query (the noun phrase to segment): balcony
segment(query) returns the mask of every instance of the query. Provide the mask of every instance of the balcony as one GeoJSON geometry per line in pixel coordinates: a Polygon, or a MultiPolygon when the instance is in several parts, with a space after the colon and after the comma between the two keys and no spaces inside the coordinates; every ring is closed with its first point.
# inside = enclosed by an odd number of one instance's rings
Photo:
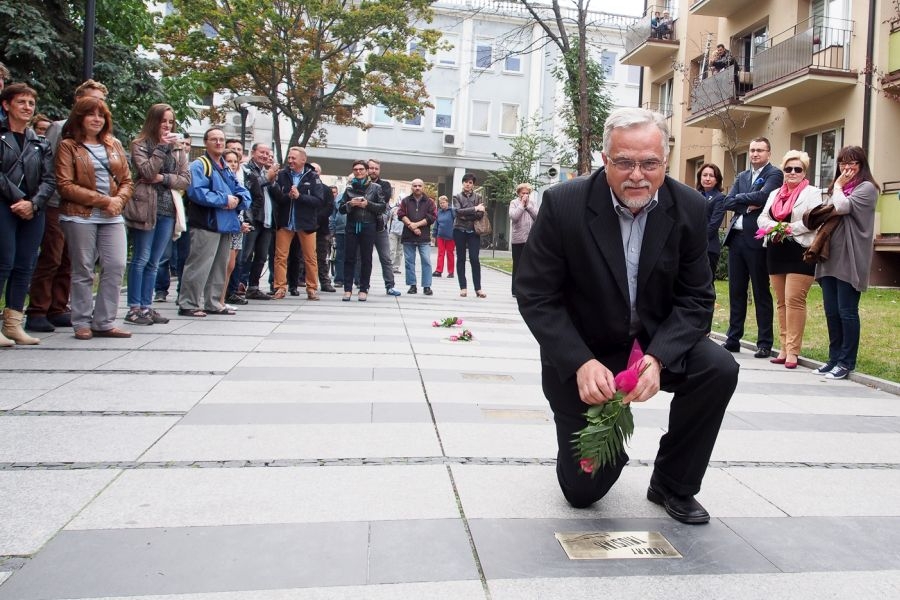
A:
{"type": "Polygon", "coordinates": [[[765,106],[749,106],[742,103],[740,97],[752,87],[751,73],[736,71],[736,66],[732,65],[694,84],[691,95],[691,115],[685,122],[685,126],[718,129],[730,127],[742,128],[750,119],[768,114],[771,108],[765,106]]]}
{"type": "Polygon", "coordinates": [[[624,41],[625,53],[620,60],[621,64],[650,67],[677,54],[679,44],[676,38],[674,15],[670,27],[657,26],[658,21],[654,17],[655,13],[666,13],[666,7],[653,5],[648,7],[643,16],[627,28],[624,34],[624,41]]]}
{"type": "Polygon", "coordinates": [[[779,106],[788,107],[854,87],[857,83],[857,71],[850,69],[850,62],[853,21],[815,17],[769,39],[764,49],[757,52],[753,72],[753,89],[744,96],[745,104],[759,106],[779,106]]]}
{"type": "Polygon", "coordinates": [[[707,16],[724,17],[728,17],[742,8],[747,6],[746,0],[695,0],[691,5],[689,9],[691,14],[707,16]]]}
{"type": "Polygon", "coordinates": [[[883,89],[893,94],[900,94],[900,23],[894,23],[889,38],[889,56],[887,73],[882,77],[881,82],[883,89]]]}

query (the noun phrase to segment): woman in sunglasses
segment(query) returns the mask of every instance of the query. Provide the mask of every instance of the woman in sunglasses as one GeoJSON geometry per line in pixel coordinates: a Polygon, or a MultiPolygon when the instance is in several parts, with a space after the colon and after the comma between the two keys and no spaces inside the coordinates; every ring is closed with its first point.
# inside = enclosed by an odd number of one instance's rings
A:
{"type": "Polygon", "coordinates": [[[836,177],[830,189],[829,204],[834,205],[834,214],[842,216],[829,238],[829,259],[816,265],[815,276],[821,287],[829,337],[829,357],[827,363],[814,372],[828,379],[845,379],[855,367],[860,337],[859,301],[861,293],[867,290],[873,250],[875,211],[879,189],[870,169],[865,152],[860,146],[846,146],[838,152],[836,177]]]}
{"type": "Polygon", "coordinates": [[[806,152],[789,150],[781,161],[785,180],[781,187],[771,193],[758,220],[759,230],[756,237],[764,237],[763,243],[766,248],[767,269],[772,287],[776,294],[780,339],[780,353],[770,362],[783,365],[790,370],[796,368],[801,348],[807,313],[806,301],[809,289],[813,282],[814,266],[803,261],[803,254],[815,237],[815,233],[803,225],[802,218],[806,211],[822,203],[821,189],[811,186],[806,176],[810,160],[806,152]]]}

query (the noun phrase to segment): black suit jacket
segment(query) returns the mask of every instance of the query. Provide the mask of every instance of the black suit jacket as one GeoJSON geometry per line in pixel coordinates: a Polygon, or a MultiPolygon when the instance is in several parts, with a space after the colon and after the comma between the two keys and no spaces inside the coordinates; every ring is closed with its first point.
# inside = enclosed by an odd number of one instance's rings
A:
{"type": "Polygon", "coordinates": [[[725,209],[734,211],[724,238],[724,245],[729,245],[731,238],[734,234],[741,233],[746,241],[761,249],[763,240],[754,239],[758,228],[757,220],[771,192],[781,187],[783,183],[783,172],[769,162],[762,170],[755,181],[751,181],[752,170],[747,170],[740,173],[725,199],[725,209]],[[742,224],[742,232],[733,228],[736,221],[743,214],[745,217],[742,224]],[[755,210],[748,210],[748,206],[756,206],[755,210]]]}
{"type": "MultiPolygon", "coordinates": [[[[614,209],[604,169],[590,176],[559,184],[544,192],[541,208],[526,245],[516,276],[517,299],[521,314],[540,345],[543,364],[554,368],[562,382],[568,379],[588,360],[595,357],[614,371],[621,368],[631,346],[629,296],[624,252],[618,216],[614,209]]],[[[659,204],[648,214],[639,263],[637,289],[637,308],[644,330],[639,336],[646,353],[656,356],[672,374],[684,373],[684,355],[706,334],[713,313],[715,297],[707,255],[706,200],[696,191],[667,177],[658,194],[659,204]]]]}

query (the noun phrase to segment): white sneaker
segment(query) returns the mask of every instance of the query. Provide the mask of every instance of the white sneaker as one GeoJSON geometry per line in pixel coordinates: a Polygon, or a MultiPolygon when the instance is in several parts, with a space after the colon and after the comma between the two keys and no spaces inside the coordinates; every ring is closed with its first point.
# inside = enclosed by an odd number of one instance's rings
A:
{"type": "Polygon", "coordinates": [[[236,311],[239,309],[235,306],[230,304],[224,303],[224,307],[229,310],[236,311]]]}

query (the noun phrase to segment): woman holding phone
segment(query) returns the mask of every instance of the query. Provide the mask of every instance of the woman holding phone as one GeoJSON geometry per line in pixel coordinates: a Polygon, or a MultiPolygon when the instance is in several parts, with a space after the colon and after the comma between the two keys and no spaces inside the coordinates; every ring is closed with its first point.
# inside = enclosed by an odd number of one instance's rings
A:
{"type": "Polygon", "coordinates": [[[159,263],[173,234],[176,212],[172,190],[184,191],[189,184],[188,161],[182,143],[182,135],[175,133],[175,120],[173,108],[166,104],[154,104],[149,110],[142,130],[131,146],[131,157],[137,177],[134,196],[123,212],[133,250],[127,277],[127,298],[129,309],[124,321],[136,325],[164,324],[169,321],[151,307],[159,263]]]}

